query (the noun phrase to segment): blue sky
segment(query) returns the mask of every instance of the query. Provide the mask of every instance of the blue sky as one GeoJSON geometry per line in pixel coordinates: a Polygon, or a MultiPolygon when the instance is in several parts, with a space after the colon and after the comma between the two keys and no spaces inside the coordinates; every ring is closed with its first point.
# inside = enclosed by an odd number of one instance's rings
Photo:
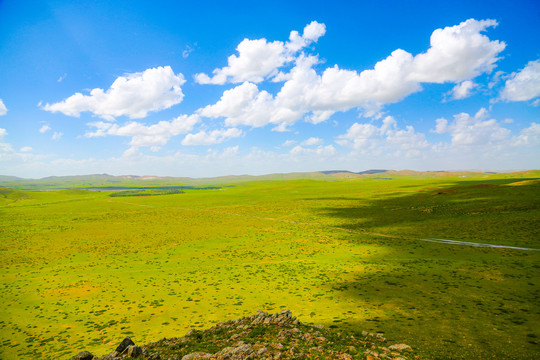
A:
{"type": "Polygon", "coordinates": [[[231,2],[143,1],[44,1],[0,0],[0,174],[36,178],[45,176],[99,173],[204,177],[208,176],[339,169],[358,171],[373,168],[426,170],[515,170],[540,169],[540,6],[536,1],[450,1],[363,1],[231,2]]]}

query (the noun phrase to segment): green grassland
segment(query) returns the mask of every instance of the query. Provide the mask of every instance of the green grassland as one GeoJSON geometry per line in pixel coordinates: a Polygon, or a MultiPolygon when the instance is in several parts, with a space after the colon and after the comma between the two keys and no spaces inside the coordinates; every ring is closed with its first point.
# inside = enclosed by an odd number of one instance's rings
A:
{"type": "Polygon", "coordinates": [[[384,332],[389,341],[409,344],[426,359],[540,359],[540,251],[441,244],[422,240],[437,238],[540,249],[540,171],[512,174],[473,174],[463,176],[380,174],[347,178],[336,176],[291,180],[241,181],[219,189],[184,189],[184,193],[152,196],[110,197],[113,192],[81,190],[25,191],[0,188],[0,359],[66,359],[84,348],[98,354],[106,353],[127,334],[140,344],[166,337],[181,336],[190,328],[201,329],[225,320],[252,314],[258,309],[273,312],[288,307],[301,321],[356,331],[384,332]]]}

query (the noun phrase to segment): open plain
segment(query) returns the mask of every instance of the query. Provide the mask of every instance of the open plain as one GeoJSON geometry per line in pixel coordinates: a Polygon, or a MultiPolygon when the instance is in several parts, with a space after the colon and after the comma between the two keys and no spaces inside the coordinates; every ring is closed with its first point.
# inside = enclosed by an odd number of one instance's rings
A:
{"type": "MultiPolygon", "coordinates": [[[[153,196],[109,196],[115,193],[97,180],[87,183],[6,182],[0,192],[0,358],[5,359],[67,359],[82,348],[103,354],[127,334],[140,343],[181,335],[191,328],[204,329],[222,321],[252,314],[258,309],[274,313],[286,307],[305,322],[354,331],[382,332],[390,341],[407,343],[426,359],[538,359],[540,353],[540,171],[506,174],[383,173],[359,176],[320,173],[308,179],[219,179],[174,192],[147,191],[153,196]]],[[[139,184],[150,187],[161,184],[157,180],[139,184]]],[[[133,181],[125,181],[121,191],[133,186],[133,181]]]]}

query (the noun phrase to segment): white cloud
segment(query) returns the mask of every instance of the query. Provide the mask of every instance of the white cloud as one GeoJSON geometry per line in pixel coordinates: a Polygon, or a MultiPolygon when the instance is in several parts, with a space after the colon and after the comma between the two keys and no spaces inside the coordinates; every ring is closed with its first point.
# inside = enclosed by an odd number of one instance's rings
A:
{"type": "Polygon", "coordinates": [[[415,57],[410,77],[416,81],[433,83],[454,82],[470,79],[485,72],[491,72],[495,66],[495,62],[499,59],[498,55],[506,46],[504,42],[492,41],[486,36],[480,33],[490,27],[494,27],[498,25],[495,20],[480,20],[470,19],[455,26],[435,30],[432,34],[430,40],[430,49],[426,52],[415,57]]]}
{"type": "Polygon", "coordinates": [[[398,128],[396,120],[391,115],[383,119],[380,128],[370,123],[356,123],[351,126],[346,133],[337,137],[337,143],[344,146],[350,146],[365,153],[370,153],[375,155],[385,153],[392,153],[401,154],[405,156],[416,156],[420,155],[420,150],[424,150],[430,146],[426,139],[424,134],[416,132],[412,126],[408,126],[404,129],[398,128]]]}
{"type": "MultiPolygon", "coordinates": [[[[290,41],[286,43],[279,41],[268,42],[265,38],[256,40],[244,39],[236,48],[238,55],[231,55],[228,59],[228,66],[218,69],[213,70],[213,78],[204,73],[195,74],[195,81],[201,84],[225,84],[226,82],[239,83],[247,81],[257,83],[274,76],[278,75],[278,69],[288,63],[294,60],[294,54],[311,43],[317,41],[320,36],[324,35],[325,31],[325,25],[313,21],[304,28],[304,33],[301,37],[297,31],[292,31],[290,35],[290,41]]],[[[279,74],[279,79],[283,79],[284,74],[279,74]]]]}
{"type": "Polygon", "coordinates": [[[332,110],[316,111],[316,110],[311,112],[313,113],[306,119],[310,122],[314,124],[317,124],[321,122],[325,121],[331,117],[336,111],[332,110]]]}
{"type": "Polygon", "coordinates": [[[12,158],[14,151],[14,150],[10,144],[6,143],[0,142],[0,161],[3,161],[10,160],[10,158],[12,158]]]}
{"type": "MultiPolygon", "coordinates": [[[[492,71],[498,55],[505,47],[504,43],[497,41],[490,41],[488,37],[481,34],[486,28],[498,24],[492,20],[479,21],[471,19],[456,26],[435,30],[431,38],[431,47],[425,52],[415,56],[401,49],[394,50],[389,57],[378,62],[373,68],[359,72],[351,70],[341,69],[336,65],[326,69],[319,75],[313,67],[319,62],[318,57],[301,54],[295,59],[295,65],[285,77],[286,81],[275,97],[266,91],[260,91],[254,83],[246,82],[232,89],[225,91],[218,103],[203,108],[198,112],[203,116],[215,118],[224,116],[227,126],[245,125],[255,127],[265,126],[270,123],[277,124],[284,128],[307,115],[305,119],[316,124],[329,118],[336,112],[348,110],[352,108],[363,108],[365,116],[381,117],[380,109],[385,104],[398,102],[410,94],[420,91],[422,83],[463,82],[484,72],[492,71]]],[[[463,83],[460,95],[464,95],[467,87],[471,87],[473,82],[463,83]]]]}
{"type": "Polygon", "coordinates": [[[289,128],[289,124],[285,123],[287,122],[283,122],[272,128],[272,131],[279,132],[288,132],[292,130],[289,128]]]}
{"type": "Polygon", "coordinates": [[[228,158],[236,156],[239,154],[239,147],[237,144],[236,146],[228,147],[224,149],[220,156],[223,158],[228,158]]]}
{"type": "Polygon", "coordinates": [[[448,131],[448,122],[447,120],[443,118],[438,118],[440,119],[436,119],[436,126],[434,130],[431,130],[431,132],[439,134],[443,134],[448,131]]]}
{"type": "Polygon", "coordinates": [[[225,117],[225,122],[227,126],[234,126],[243,125],[257,127],[266,125],[270,122],[273,122],[271,118],[273,113],[277,110],[273,105],[272,95],[265,91],[259,91],[256,85],[250,82],[246,82],[242,84],[224,92],[220,100],[215,105],[209,105],[197,112],[202,116],[212,118],[225,117]]]}
{"type": "Polygon", "coordinates": [[[54,132],[51,138],[53,140],[60,140],[60,139],[63,135],[63,133],[61,132],[54,132]]]}
{"type": "Polygon", "coordinates": [[[335,154],[336,152],[335,148],[331,145],[327,145],[329,146],[319,146],[315,148],[305,148],[301,146],[297,146],[293,147],[290,151],[290,154],[294,156],[314,156],[312,155],[321,156],[331,156],[335,154]]]}
{"type": "Polygon", "coordinates": [[[182,115],[170,121],[161,121],[155,124],[149,126],[133,121],[120,126],[102,121],[88,124],[88,125],[97,129],[92,132],[87,132],[84,136],[90,138],[110,135],[117,136],[125,136],[132,137],[130,145],[135,147],[146,146],[160,146],[164,145],[169,141],[171,137],[191,131],[200,120],[198,115],[182,115]]]}
{"type": "Polygon", "coordinates": [[[540,97],[540,60],[536,60],[528,63],[523,69],[516,73],[511,74],[510,78],[506,81],[505,85],[500,94],[501,99],[509,101],[526,101],[540,97]]]}
{"type": "Polygon", "coordinates": [[[296,31],[291,31],[289,38],[289,42],[286,44],[287,49],[292,52],[296,52],[309,45],[310,43],[315,42],[326,33],[326,28],[325,24],[319,23],[313,20],[310,24],[306,25],[303,31],[303,35],[301,35],[296,31]]]}
{"type": "Polygon", "coordinates": [[[293,140],[286,140],[282,145],[282,146],[287,147],[289,147],[297,143],[297,141],[293,140]]]}
{"type": "MultiPolygon", "coordinates": [[[[176,176],[218,176],[232,174],[265,174],[279,172],[314,171],[328,169],[346,169],[355,171],[372,168],[431,170],[452,170],[475,169],[496,170],[529,169],[537,164],[540,147],[540,124],[534,123],[513,136],[509,136],[486,147],[481,146],[482,142],[477,142],[477,146],[452,144],[450,131],[448,141],[425,146],[423,135],[406,126],[399,126],[394,118],[388,116],[372,123],[356,123],[338,140],[352,149],[329,146],[305,147],[301,146],[273,151],[263,150],[255,147],[246,152],[237,145],[219,151],[214,149],[197,154],[180,151],[159,156],[152,153],[141,153],[138,146],[129,147],[123,155],[99,159],[92,158],[79,160],[28,153],[16,152],[10,144],[0,142],[0,167],[7,173],[18,176],[32,177],[89,173],[133,174],[140,175],[150,174],[176,176]],[[368,139],[367,143],[357,142],[359,138],[368,139]]],[[[487,121],[487,114],[483,109],[479,115],[470,115],[478,123],[487,121]]],[[[454,124],[452,119],[446,123],[451,129],[454,124]]]]}
{"type": "Polygon", "coordinates": [[[7,109],[1,98],[0,100],[0,116],[5,115],[7,113],[7,109]]]}
{"type": "Polygon", "coordinates": [[[502,77],[503,77],[504,73],[503,71],[499,71],[495,72],[491,79],[491,80],[488,84],[488,88],[491,89],[500,82],[502,77]]]}
{"type": "Polygon", "coordinates": [[[319,23],[317,21],[313,21],[305,27],[303,31],[303,39],[307,42],[317,42],[319,38],[323,36],[326,32],[326,28],[325,24],[319,23]]]}
{"type": "MultiPolygon", "coordinates": [[[[301,99],[297,99],[299,104],[294,104],[294,100],[288,103],[282,103],[279,98],[274,99],[272,95],[266,91],[260,91],[255,84],[249,82],[246,82],[233,88],[225,91],[220,99],[216,104],[207,106],[197,111],[201,116],[214,118],[225,117],[225,124],[228,126],[237,126],[242,125],[254,127],[261,127],[270,123],[279,125],[274,129],[277,131],[287,131],[287,124],[291,124],[303,116],[303,110],[298,106],[301,106],[301,99]]],[[[313,57],[306,58],[302,57],[300,58],[306,61],[314,61],[313,57]]],[[[283,88],[287,87],[290,81],[288,81],[283,88]]]]}
{"type": "Polygon", "coordinates": [[[476,86],[474,82],[470,80],[466,80],[458,84],[453,88],[451,92],[452,94],[452,98],[457,100],[458,99],[463,99],[468,97],[471,95],[472,91],[476,86]]]}
{"type": "Polygon", "coordinates": [[[344,146],[348,145],[352,145],[356,149],[368,148],[372,148],[376,141],[376,136],[380,130],[375,126],[368,123],[354,123],[347,131],[345,134],[338,136],[339,141],[338,139],[337,143],[344,146]]]}
{"type": "Polygon", "coordinates": [[[495,26],[496,22],[491,20],[479,21],[472,19],[455,26],[435,30],[431,38],[431,47],[427,52],[413,56],[404,50],[398,49],[385,59],[378,62],[372,70],[365,70],[359,73],[355,71],[340,69],[337,65],[327,69],[319,77],[312,68],[312,63],[299,62],[297,71],[292,71],[292,77],[283,87],[278,96],[282,103],[293,102],[299,99],[305,111],[319,112],[324,111],[344,111],[354,107],[369,107],[396,102],[413,93],[421,90],[421,83],[456,82],[471,78],[492,69],[499,53],[506,45],[498,41],[491,41],[484,35],[479,33],[489,26],[495,26]]]}
{"type": "Polygon", "coordinates": [[[28,162],[42,160],[47,156],[31,154],[32,148],[28,146],[22,147],[18,152],[14,149],[12,145],[3,141],[3,137],[7,135],[7,131],[0,127],[0,167],[5,175],[8,170],[10,164],[14,164],[16,165],[23,164],[28,162]]]}
{"type": "Polygon", "coordinates": [[[187,45],[186,44],[186,49],[182,52],[182,56],[185,60],[188,56],[189,58],[190,53],[194,51],[194,50],[191,46],[187,45]]]}
{"type": "Polygon", "coordinates": [[[482,108],[473,116],[466,113],[461,113],[454,116],[453,120],[449,122],[445,119],[438,119],[435,132],[439,134],[448,133],[451,137],[451,143],[455,146],[491,146],[500,144],[509,139],[511,131],[503,127],[494,119],[488,119],[488,113],[486,109],[482,108]]]}
{"type": "Polygon", "coordinates": [[[538,154],[537,150],[540,146],[540,124],[533,123],[513,137],[510,130],[502,126],[502,122],[490,118],[486,109],[482,108],[474,115],[463,113],[457,114],[449,121],[443,118],[437,119],[435,129],[430,131],[439,134],[448,134],[450,139],[436,143],[428,141],[423,133],[416,132],[411,125],[401,129],[393,117],[387,116],[380,125],[369,123],[354,123],[346,133],[336,138],[336,143],[353,148],[350,158],[372,159],[375,166],[378,160],[383,168],[391,167],[383,164],[395,164],[401,168],[410,168],[431,170],[466,169],[499,169],[503,170],[531,168],[531,164],[537,163],[538,154]]]}
{"type": "Polygon", "coordinates": [[[90,96],[77,93],[58,103],[44,105],[42,109],[52,112],[60,112],[69,116],[79,117],[81,112],[88,111],[104,119],[111,121],[120,116],[127,116],[133,119],[146,117],[148,112],[166,109],[181,102],[183,98],[181,87],[185,82],[182,74],[175,75],[170,66],[147,69],[143,72],[129,74],[117,78],[108,90],[97,88],[90,91],[90,96]]]}
{"type": "Polygon", "coordinates": [[[277,69],[285,64],[288,60],[283,42],[277,41],[269,42],[265,39],[261,39],[253,40],[245,39],[237,46],[238,56],[232,54],[228,59],[229,66],[212,71],[214,75],[211,79],[208,75],[201,73],[194,76],[197,83],[204,84],[224,84],[229,81],[233,83],[237,83],[246,81],[257,82],[261,82],[267,77],[277,74],[277,69]]]}
{"type": "Polygon", "coordinates": [[[413,150],[422,150],[428,148],[429,144],[426,139],[424,134],[415,132],[414,128],[411,126],[406,126],[406,130],[396,130],[386,132],[386,142],[396,149],[408,151],[413,150]]]}
{"type": "Polygon", "coordinates": [[[48,124],[46,124],[42,126],[39,130],[40,133],[44,133],[52,129],[51,128],[48,124]]]}
{"type": "Polygon", "coordinates": [[[310,138],[302,142],[300,145],[308,146],[319,145],[323,143],[323,139],[314,137],[310,137],[310,138]]]}
{"type": "Polygon", "coordinates": [[[228,139],[236,137],[240,137],[243,133],[242,131],[236,128],[231,128],[227,129],[219,130],[214,130],[209,132],[201,131],[195,134],[187,134],[185,138],[183,139],[182,144],[187,146],[192,145],[209,145],[218,144],[228,139]]]}
{"type": "Polygon", "coordinates": [[[65,73],[57,79],[57,83],[58,81],[59,83],[63,81],[67,76],[67,74],[65,73]]]}
{"type": "Polygon", "coordinates": [[[528,128],[522,130],[518,136],[514,140],[514,146],[540,146],[540,123],[532,123],[528,128]]]}
{"type": "Polygon", "coordinates": [[[122,158],[128,160],[135,161],[141,158],[142,156],[137,146],[131,146],[127,150],[126,149],[122,155],[122,158]]]}

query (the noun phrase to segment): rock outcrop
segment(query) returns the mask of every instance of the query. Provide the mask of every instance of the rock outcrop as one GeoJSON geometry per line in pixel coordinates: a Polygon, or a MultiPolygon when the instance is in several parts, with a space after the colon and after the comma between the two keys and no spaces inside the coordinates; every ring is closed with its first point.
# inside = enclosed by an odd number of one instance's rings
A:
{"type": "Polygon", "coordinates": [[[86,351],[77,354],[72,360],[117,360],[138,359],[161,360],[186,360],[209,359],[213,360],[232,359],[339,359],[343,360],[362,359],[392,359],[396,360],[417,359],[410,346],[403,344],[388,345],[384,335],[365,332],[356,336],[334,329],[302,324],[288,309],[272,315],[260,310],[254,315],[220,323],[206,330],[189,330],[184,337],[165,339],[137,347],[130,338],[126,337],[114,351],[107,355],[97,357],[86,351]]]}

